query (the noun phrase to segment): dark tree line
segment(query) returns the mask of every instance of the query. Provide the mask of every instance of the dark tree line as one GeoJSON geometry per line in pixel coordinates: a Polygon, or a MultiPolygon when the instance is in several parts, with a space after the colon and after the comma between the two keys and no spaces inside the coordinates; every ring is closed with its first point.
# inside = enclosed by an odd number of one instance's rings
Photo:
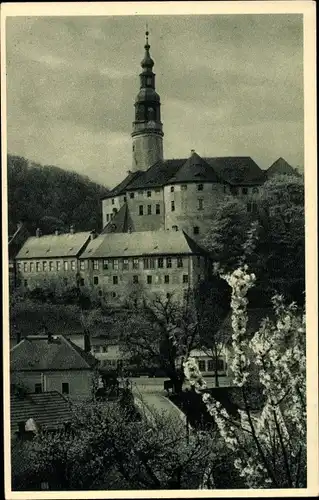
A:
{"type": "Polygon", "coordinates": [[[88,177],[82,176],[74,172],[70,172],[54,166],[43,166],[35,163],[31,163],[23,157],[8,155],[7,159],[8,179],[8,214],[9,234],[13,234],[19,222],[23,222],[30,233],[34,233],[37,227],[41,228],[43,234],[51,234],[57,229],[61,231],[68,231],[71,223],[78,230],[100,230],[102,226],[101,197],[107,194],[107,188],[91,181],[88,177]]]}

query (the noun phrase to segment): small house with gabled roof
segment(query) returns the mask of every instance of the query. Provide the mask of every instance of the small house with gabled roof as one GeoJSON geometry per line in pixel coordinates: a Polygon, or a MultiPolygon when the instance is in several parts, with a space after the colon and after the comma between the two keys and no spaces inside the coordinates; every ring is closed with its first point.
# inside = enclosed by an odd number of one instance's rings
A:
{"type": "Polygon", "coordinates": [[[71,398],[90,398],[92,394],[92,387],[93,379],[97,362],[96,358],[62,335],[54,336],[50,335],[31,335],[26,337],[11,349],[10,354],[10,362],[11,384],[18,386],[20,385],[28,391],[37,393],[57,391],[71,398]]]}

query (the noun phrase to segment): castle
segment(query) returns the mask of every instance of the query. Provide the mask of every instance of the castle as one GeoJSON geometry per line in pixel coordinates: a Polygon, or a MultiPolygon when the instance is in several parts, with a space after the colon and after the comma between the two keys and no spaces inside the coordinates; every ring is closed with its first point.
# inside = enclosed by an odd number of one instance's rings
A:
{"type": "Polygon", "coordinates": [[[40,232],[27,240],[17,255],[16,263],[22,286],[32,287],[40,279],[61,275],[65,282],[73,282],[80,286],[96,289],[97,293],[111,302],[121,303],[133,294],[142,294],[185,297],[190,289],[203,279],[209,266],[209,260],[201,245],[201,239],[207,232],[221,201],[230,196],[239,197],[245,202],[248,211],[255,211],[258,198],[259,188],[267,178],[267,171],[263,170],[249,157],[202,157],[192,149],[189,158],[177,159],[164,159],[163,134],[160,97],[155,88],[154,62],[151,57],[148,35],[146,31],[145,55],[141,62],[140,89],[135,100],[135,116],[132,132],[132,164],[128,175],[102,201],[103,227],[101,234],[76,232],[71,228],[70,233],[41,236],[40,232]]]}

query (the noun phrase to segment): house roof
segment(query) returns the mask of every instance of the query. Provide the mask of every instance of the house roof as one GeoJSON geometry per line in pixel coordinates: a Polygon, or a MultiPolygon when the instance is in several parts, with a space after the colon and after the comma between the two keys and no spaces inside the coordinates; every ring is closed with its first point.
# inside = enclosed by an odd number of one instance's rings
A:
{"type": "Polygon", "coordinates": [[[295,175],[296,173],[295,169],[287,162],[284,158],[280,157],[267,169],[267,177],[271,177],[275,175],[295,175]]]}
{"type": "Polygon", "coordinates": [[[191,156],[188,158],[159,161],[154,164],[144,172],[139,171],[134,174],[130,174],[106,196],[108,198],[119,194],[123,194],[129,190],[147,189],[153,187],[161,187],[170,183],[191,182],[226,182],[233,185],[242,185],[259,184],[265,181],[266,177],[265,171],[261,170],[251,157],[208,157],[202,158],[196,152],[192,152],[191,156]]]}
{"type": "Polygon", "coordinates": [[[38,237],[29,237],[18,253],[16,257],[18,259],[46,258],[63,257],[73,257],[77,256],[90,237],[91,232],[78,232],[73,234],[71,233],[55,235],[46,235],[38,237]]]}
{"type": "Polygon", "coordinates": [[[132,232],[128,237],[128,233],[114,233],[104,234],[91,241],[81,256],[82,258],[130,257],[140,255],[155,255],[190,254],[202,254],[206,252],[187,235],[182,231],[146,231],[144,232],[132,232]]]}
{"type": "Polygon", "coordinates": [[[116,233],[127,233],[129,230],[134,231],[134,225],[127,203],[124,203],[119,210],[114,216],[106,225],[103,230],[101,234],[116,233]]]}
{"type": "Polygon", "coordinates": [[[63,427],[63,424],[69,422],[72,418],[72,411],[69,403],[63,395],[56,391],[46,392],[37,394],[33,393],[20,396],[11,393],[10,403],[11,423],[11,433],[19,431],[19,422],[25,422],[31,418],[42,428],[50,429],[57,429],[63,427]]]}
{"type": "Polygon", "coordinates": [[[96,359],[89,353],[85,352],[70,340],[61,335],[53,337],[51,341],[48,341],[48,336],[40,335],[26,336],[21,342],[13,347],[10,352],[10,367],[11,371],[67,370],[85,370],[92,369],[96,364],[96,359]]]}

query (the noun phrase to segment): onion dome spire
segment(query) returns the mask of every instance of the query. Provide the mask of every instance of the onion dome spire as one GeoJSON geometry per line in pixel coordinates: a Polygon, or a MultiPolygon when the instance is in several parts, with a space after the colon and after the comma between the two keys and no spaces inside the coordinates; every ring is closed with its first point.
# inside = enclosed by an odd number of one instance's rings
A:
{"type": "Polygon", "coordinates": [[[149,32],[147,28],[145,33],[146,41],[146,42],[144,46],[145,50],[145,54],[143,60],[141,61],[141,65],[144,71],[144,72],[149,71],[151,72],[154,65],[154,62],[150,55],[150,51],[149,53],[150,47],[148,38],[149,32]]]}

